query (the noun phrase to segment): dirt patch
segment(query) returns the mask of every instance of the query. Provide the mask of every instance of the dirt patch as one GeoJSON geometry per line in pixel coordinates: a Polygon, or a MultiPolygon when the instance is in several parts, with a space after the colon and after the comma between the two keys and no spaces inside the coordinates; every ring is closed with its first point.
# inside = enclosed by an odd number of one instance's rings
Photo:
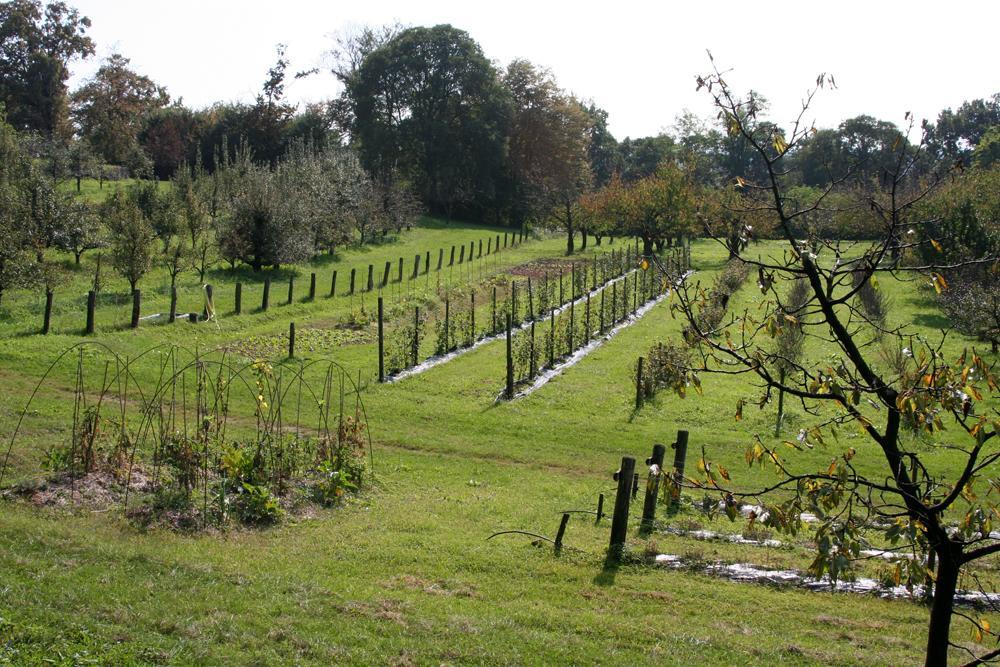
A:
{"type": "Polygon", "coordinates": [[[130,493],[145,492],[152,489],[152,479],[141,466],[135,465],[130,476],[126,473],[116,473],[106,470],[100,470],[82,475],[60,474],[44,480],[23,483],[5,492],[4,496],[21,499],[38,507],[60,507],[83,506],[96,511],[108,510],[123,503],[127,484],[130,493]]]}
{"type": "Polygon", "coordinates": [[[572,260],[547,258],[535,260],[514,267],[509,271],[513,275],[527,277],[534,279],[544,279],[547,272],[550,278],[558,278],[560,273],[569,273],[573,264],[581,264],[572,260]]]}
{"type": "Polygon", "coordinates": [[[366,618],[393,622],[403,627],[408,627],[404,614],[404,606],[400,603],[390,600],[377,600],[372,602],[362,601],[350,601],[340,606],[341,611],[366,618]]]}
{"type": "Polygon", "coordinates": [[[407,588],[413,590],[418,590],[431,595],[465,597],[473,597],[477,594],[474,589],[459,583],[445,580],[433,581],[425,580],[412,575],[398,575],[387,582],[387,586],[393,588],[407,588]]]}

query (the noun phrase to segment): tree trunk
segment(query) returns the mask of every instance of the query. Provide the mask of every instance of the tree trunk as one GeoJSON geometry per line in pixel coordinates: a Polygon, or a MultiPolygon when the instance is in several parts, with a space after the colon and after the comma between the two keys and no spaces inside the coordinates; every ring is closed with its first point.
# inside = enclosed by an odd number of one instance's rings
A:
{"type": "Polygon", "coordinates": [[[952,552],[951,545],[945,545],[943,549],[937,553],[938,557],[937,579],[931,611],[925,662],[925,667],[946,667],[947,663],[949,634],[959,570],[957,554],[952,552]]]}
{"type": "Polygon", "coordinates": [[[597,246],[601,246],[602,238],[602,236],[598,234],[595,234],[595,245],[597,246]]]}
{"type": "Polygon", "coordinates": [[[81,176],[78,175],[76,178],[76,187],[77,193],[81,193],[81,176]]]}
{"type": "Polygon", "coordinates": [[[585,228],[581,228],[581,235],[582,239],[581,244],[581,251],[585,251],[587,247],[587,231],[585,228]]]}
{"type": "Polygon", "coordinates": [[[642,237],[643,245],[643,255],[653,255],[653,242],[651,238],[647,237],[642,237]]]}
{"type": "Polygon", "coordinates": [[[74,252],[75,260],[75,266],[79,266],[81,262],[81,259],[82,251],[78,252],[74,252]]]}
{"type": "Polygon", "coordinates": [[[567,255],[573,254],[574,250],[574,235],[571,206],[568,202],[565,206],[566,212],[567,244],[567,255]]]}

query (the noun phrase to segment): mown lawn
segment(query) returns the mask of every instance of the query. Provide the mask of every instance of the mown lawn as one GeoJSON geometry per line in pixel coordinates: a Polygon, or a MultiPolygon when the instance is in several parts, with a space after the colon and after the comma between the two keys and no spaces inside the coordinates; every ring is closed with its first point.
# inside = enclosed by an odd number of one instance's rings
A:
{"type": "MultiPolygon", "coordinates": [[[[345,663],[446,664],[656,663],[661,664],[913,664],[921,659],[927,611],[920,604],[731,583],[696,573],[669,571],[641,563],[643,553],[669,552],[703,560],[722,559],[779,567],[808,565],[808,544],[769,549],[701,542],[657,532],[645,539],[630,531],[632,562],[610,571],[603,566],[609,525],[573,515],[561,556],[518,535],[487,539],[495,530],[524,529],[553,536],[563,509],[593,509],[598,492],[613,497],[611,474],[625,453],[645,460],[654,442],[671,443],[678,428],[691,431],[690,466],[702,450],[726,465],[746,488],[775,478],[769,468],[747,470],[742,454],[755,433],[772,443],[774,406],[747,408],[743,422],[733,420],[736,399],[757,396],[741,377],[705,377],[705,395],[682,399],[662,393],[638,413],[633,409],[635,360],[658,339],[677,336],[680,326],[665,303],[535,394],[509,404],[494,403],[504,379],[503,343],[496,342],[398,384],[377,385],[373,341],[300,352],[307,358],[328,355],[361,372],[375,450],[376,486],[342,507],[287,521],[276,528],[193,535],[137,529],[112,512],[58,510],[5,501],[0,519],[0,659],[8,662],[223,664],[345,663]]],[[[127,355],[164,342],[203,348],[283,336],[289,322],[322,328],[358,315],[361,298],[341,296],[283,306],[285,285],[276,280],[268,313],[230,314],[234,275],[215,273],[219,324],[145,323],[137,332],[122,328],[128,307],[102,304],[98,339],[127,355]]],[[[0,432],[7,433],[49,358],[80,338],[80,302],[69,301],[49,338],[33,334],[39,306],[20,297],[5,307],[0,326],[0,367],[6,394],[0,406],[0,432]]],[[[344,252],[327,262],[297,268],[296,294],[304,297],[310,271],[321,273],[320,290],[332,272],[375,263],[377,277],[385,260],[404,256],[407,277],[416,252],[448,247],[496,234],[494,229],[429,222],[384,244],[344,252]]],[[[37,473],[42,449],[65,428],[69,376],[44,387],[12,458],[19,477],[37,473]]],[[[883,281],[893,300],[893,318],[932,338],[942,324],[931,297],[911,284],[883,281]]],[[[479,285],[525,261],[561,255],[563,238],[526,241],[471,278],[479,285]]],[[[878,454],[859,434],[842,433],[841,442],[788,458],[812,467],[827,462],[847,443],[858,448],[858,467],[875,474],[882,469],[878,454]]],[[[386,294],[401,311],[439,299],[434,272],[386,294]]],[[[699,240],[692,255],[701,280],[708,281],[724,262],[720,248],[699,240]]],[[[689,508],[664,522],[739,532],[743,525],[710,519],[689,508]]],[[[733,300],[732,309],[755,308],[760,295],[750,280],[733,300]]],[[[153,311],[165,304],[164,276],[149,277],[153,311]]],[[[185,308],[200,308],[199,285],[189,276],[183,286],[185,308]]],[[[791,404],[785,435],[811,422],[791,404]]],[[[79,272],[66,290],[86,290],[87,271],[79,272]]],[[[809,355],[820,359],[831,350],[811,342],[809,355]]],[[[933,453],[932,464],[947,469],[951,456],[933,453]]],[[[953,355],[967,342],[956,336],[945,347],[953,355]]],[[[969,629],[956,622],[955,641],[966,641],[969,629]]],[[[452,285],[469,284],[455,269],[452,285]]],[[[258,299],[244,286],[245,305],[258,299]]]]}

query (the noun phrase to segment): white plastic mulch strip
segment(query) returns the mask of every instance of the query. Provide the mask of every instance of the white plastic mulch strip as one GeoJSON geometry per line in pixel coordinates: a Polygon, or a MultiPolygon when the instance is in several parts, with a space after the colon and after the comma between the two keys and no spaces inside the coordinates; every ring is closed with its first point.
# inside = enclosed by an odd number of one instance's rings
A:
{"type": "MultiPolygon", "coordinates": [[[[778,570],[759,567],[751,564],[741,563],[730,564],[718,562],[702,565],[690,563],[680,556],[672,554],[660,554],[655,557],[656,564],[674,569],[683,569],[691,567],[710,575],[719,576],[735,582],[793,586],[813,591],[838,592],[873,595],[887,599],[921,599],[924,595],[924,587],[919,585],[909,589],[904,586],[886,586],[872,578],[861,578],[851,581],[840,580],[833,582],[826,576],[816,579],[796,570],[778,570]]],[[[955,592],[955,603],[968,606],[1000,603],[1000,593],[992,593],[965,590],[955,592]]]]}
{"type": "MultiPolygon", "coordinates": [[[[433,356],[416,365],[386,378],[386,383],[393,383],[421,373],[448,362],[464,354],[496,341],[505,339],[506,331],[497,334],[479,339],[473,345],[457,349],[445,354],[433,356]]],[[[638,269],[634,269],[605,283],[572,301],[570,301],[555,309],[544,318],[533,320],[537,324],[547,321],[550,317],[559,315],[569,309],[571,303],[578,304],[585,301],[587,297],[597,295],[603,290],[631,275],[638,273],[638,269]]],[[[525,330],[531,327],[532,321],[526,321],[512,328],[512,333],[525,330]]]]}

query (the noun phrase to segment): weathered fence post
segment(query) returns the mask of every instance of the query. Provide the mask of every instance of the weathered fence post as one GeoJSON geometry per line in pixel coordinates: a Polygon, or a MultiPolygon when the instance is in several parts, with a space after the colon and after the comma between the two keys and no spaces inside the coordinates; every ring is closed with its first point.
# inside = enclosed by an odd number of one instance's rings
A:
{"type": "Polygon", "coordinates": [[[330,297],[335,297],[336,295],[337,272],[335,269],[332,274],[331,282],[330,297]]]}
{"type": "Polygon", "coordinates": [[[373,273],[373,264],[368,264],[367,282],[367,286],[366,290],[369,292],[373,290],[374,286],[373,273]]]}
{"type": "Polygon", "coordinates": [[[642,356],[640,356],[637,363],[636,386],[635,408],[638,409],[642,407],[643,401],[643,366],[644,360],[642,356]]]}
{"type": "Polygon", "coordinates": [[[610,560],[619,560],[625,545],[627,533],[628,519],[630,504],[630,493],[635,467],[635,458],[628,456],[623,456],[620,468],[612,477],[618,482],[613,515],[608,556],[610,560]]]}
{"type": "Polygon", "coordinates": [[[453,266],[455,261],[455,247],[453,244],[451,247],[450,257],[448,267],[453,266]]]}
{"type": "Polygon", "coordinates": [[[570,513],[563,513],[559,527],[556,536],[554,544],[554,548],[557,555],[561,552],[563,540],[568,522],[570,518],[570,513]]]}
{"type": "Polygon", "coordinates": [[[355,292],[355,288],[356,268],[351,268],[349,293],[352,296],[355,292]]]}
{"type": "Polygon", "coordinates": [[[598,500],[595,523],[599,523],[602,518],[603,518],[604,514],[603,510],[604,506],[605,497],[603,493],[599,493],[598,500]]]}
{"type": "Polygon", "coordinates": [[[506,231],[504,234],[504,243],[503,247],[506,248],[508,247],[508,234],[506,231]]]}
{"type": "Polygon", "coordinates": [[[140,316],[141,298],[141,290],[135,289],[132,294],[132,305],[131,328],[138,328],[140,316]]]}
{"type": "Polygon", "coordinates": [[[478,239],[478,249],[477,258],[481,258],[483,254],[482,239],[478,239]]]}
{"type": "Polygon", "coordinates": [[[205,297],[205,305],[203,314],[205,319],[207,320],[215,317],[214,302],[214,288],[209,284],[204,285],[205,297]]]}
{"type": "Polygon", "coordinates": [[[666,448],[661,444],[654,444],[651,457],[646,460],[646,465],[650,466],[647,482],[644,501],[641,529],[644,533],[651,532],[655,518],[660,478],[661,477],[666,448]]]}
{"type": "Polygon", "coordinates": [[[460,254],[458,263],[460,264],[460,265],[464,263],[465,257],[465,249],[464,242],[460,248],[460,254]]]}
{"type": "Polygon", "coordinates": [[[168,323],[174,323],[176,315],[177,295],[176,285],[171,285],[170,292],[170,302],[168,316],[168,323]]]}
{"type": "Polygon", "coordinates": [[[430,261],[430,252],[429,250],[425,252],[424,270],[423,272],[425,275],[429,273],[430,261]]]}
{"type": "Polygon", "coordinates": [[[264,280],[261,307],[261,311],[267,311],[269,304],[270,279],[269,277],[264,280]]]}
{"type": "Polygon", "coordinates": [[[436,269],[436,271],[440,271],[442,267],[443,259],[443,248],[439,248],[439,254],[436,269]]]}
{"type": "Polygon", "coordinates": [[[489,239],[488,237],[487,250],[487,255],[493,254],[492,253],[492,237],[490,237],[489,239]]]}
{"type": "Polygon", "coordinates": [[[242,308],[242,283],[237,281],[235,288],[235,314],[240,316],[242,308]]]}
{"type": "Polygon", "coordinates": [[[87,297],[87,306],[85,332],[88,335],[94,334],[95,329],[96,291],[90,290],[87,297]]]}
{"type": "Polygon", "coordinates": [[[41,333],[45,335],[49,334],[50,329],[52,308],[54,295],[53,290],[47,288],[45,294],[45,306],[44,311],[43,324],[41,333]]]}
{"type": "Polygon", "coordinates": [[[295,323],[290,321],[289,326],[289,337],[288,358],[293,359],[295,355],[295,323]]]}
{"type": "Polygon", "coordinates": [[[679,430],[677,434],[677,441],[671,446],[675,449],[672,476],[673,487],[670,508],[675,509],[679,506],[681,487],[683,480],[686,456],[689,434],[687,430],[679,430]]]}
{"type": "Polygon", "coordinates": [[[398,273],[397,282],[402,283],[403,281],[403,268],[404,260],[401,256],[398,259],[398,273]]]}
{"type": "Polygon", "coordinates": [[[514,394],[514,378],[513,361],[512,338],[512,319],[509,312],[506,319],[506,375],[505,398],[512,401],[514,394]]]}
{"type": "Polygon", "coordinates": [[[411,278],[411,280],[416,279],[419,274],[420,257],[420,253],[417,253],[414,260],[413,271],[411,278]]]}
{"type": "Polygon", "coordinates": [[[385,379],[384,364],[384,340],[383,317],[384,313],[383,306],[383,297],[379,295],[377,301],[377,325],[378,347],[378,375],[380,383],[384,383],[385,379]]]}
{"type": "Polygon", "coordinates": [[[386,287],[388,283],[389,277],[391,270],[391,261],[386,261],[384,268],[383,275],[381,282],[381,287],[386,287]]]}
{"type": "Polygon", "coordinates": [[[309,301],[314,301],[316,294],[316,273],[312,272],[310,275],[310,284],[308,298],[309,301]]]}
{"type": "Polygon", "coordinates": [[[287,304],[289,305],[293,302],[294,288],[294,275],[290,275],[289,277],[287,299],[287,304]]]}

